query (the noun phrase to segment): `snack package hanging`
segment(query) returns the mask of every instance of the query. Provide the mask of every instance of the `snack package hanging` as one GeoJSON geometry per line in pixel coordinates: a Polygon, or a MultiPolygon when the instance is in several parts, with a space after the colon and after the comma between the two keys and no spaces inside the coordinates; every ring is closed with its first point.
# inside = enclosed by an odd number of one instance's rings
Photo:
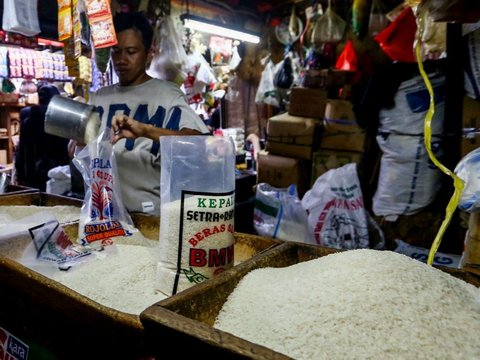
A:
{"type": "Polygon", "coordinates": [[[118,236],[130,236],[136,229],[130,216],[123,205],[118,179],[116,161],[113,146],[110,141],[112,129],[106,127],[96,140],[91,142],[74,157],[73,162],[82,175],[86,185],[86,190],[84,203],[81,209],[79,228],[78,242],[84,245],[95,243],[95,245],[109,245],[113,243],[111,239],[118,236]]]}
{"type": "Polygon", "coordinates": [[[161,218],[159,250],[159,260],[157,268],[157,289],[166,294],[171,295],[211,278],[232,267],[234,263],[234,217],[235,195],[235,147],[231,136],[166,136],[160,138],[161,154],[161,218]]]}

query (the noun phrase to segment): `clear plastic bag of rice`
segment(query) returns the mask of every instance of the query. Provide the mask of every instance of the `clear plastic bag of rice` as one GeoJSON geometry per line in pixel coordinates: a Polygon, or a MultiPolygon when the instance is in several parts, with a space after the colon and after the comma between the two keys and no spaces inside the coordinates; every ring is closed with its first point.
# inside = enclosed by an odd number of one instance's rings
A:
{"type": "Polygon", "coordinates": [[[171,295],[211,278],[233,266],[234,262],[233,246],[234,236],[235,147],[231,137],[203,136],[168,136],[160,138],[161,154],[161,215],[159,253],[159,260],[157,268],[157,289],[167,295],[171,295]]]}
{"type": "Polygon", "coordinates": [[[81,210],[78,240],[83,246],[89,244],[98,247],[112,244],[112,238],[120,236],[130,236],[133,232],[138,231],[135,227],[131,218],[123,204],[120,187],[118,181],[117,169],[113,146],[110,141],[112,129],[106,127],[96,140],[89,143],[73,160],[74,164],[82,174],[86,187],[84,203],[81,210]]]}

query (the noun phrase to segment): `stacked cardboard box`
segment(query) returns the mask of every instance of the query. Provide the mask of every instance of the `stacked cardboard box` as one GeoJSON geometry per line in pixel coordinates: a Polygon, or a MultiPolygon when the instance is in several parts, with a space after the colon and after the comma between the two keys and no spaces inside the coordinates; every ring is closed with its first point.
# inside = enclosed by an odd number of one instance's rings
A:
{"type": "Polygon", "coordinates": [[[327,101],[320,140],[319,147],[313,154],[312,159],[311,184],[313,184],[317,178],[327,171],[331,169],[337,168],[349,163],[359,163],[361,159],[361,154],[363,150],[365,138],[365,131],[357,125],[351,101],[341,99],[328,99],[327,101]]]}
{"type": "Polygon", "coordinates": [[[356,123],[351,102],[343,99],[329,99],[328,95],[335,89],[340,88],[347,83],[351,74],[347,72],[328,70],[316,70],[315,76],[310,76],[310,83],[320,82],[313,87],[295,87],[291,89],[288,113],[283,113],[268,119],[266,148],[267,152],[259,155],[257,167],[257,183],[266,182],[275,187],[287,187],[293,183],[297,185],[299,196],[309,189],[318,176],[329,170],[351,162],[359,162],[363,148],[365,136],[364,132],[356,123]]]}
{"type": "Polygon", "coordinates": [[[287,187],[292,184],[297,185],[297,190],[301,197],[309,187],[309,182],[312,156],[313,152],[318,145],[320,129],[326,106],[327,93],[326,89],[315,89],[299,87],[293,87],[291,91],[288,112],[269,118],[267,124],[267,137],[266,148],[268,152],[259,156],[257,168],[257,183],[266,182],[275,187],[287,187]]]}
{"type": "Polygon", "coordinates": [[[469,97],[465,95],[463,105],[463,135],[461,143],[461,156],[463,157],[467,154],[480,146],[480,102],[469,97]]]}

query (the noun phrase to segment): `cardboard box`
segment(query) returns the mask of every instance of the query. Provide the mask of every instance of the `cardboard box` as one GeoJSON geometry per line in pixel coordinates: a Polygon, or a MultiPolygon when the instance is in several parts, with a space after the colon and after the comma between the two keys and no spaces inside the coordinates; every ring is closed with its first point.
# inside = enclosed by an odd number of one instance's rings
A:
{"type": "Polygon", "coordinates": [[[313,185],[317,179],[319,177],[326,172],[331,169],[335,169],[350,163],[359,163],[361,159],[362,153],[327,150],[321,149],[313,153],[312,160],[311,185],[313,185]]]}
{"type": "Polygon", "coordinates": [[[465,156],[465,155],[479,147],[480,147],[480,101],[473,99],[468,96],[464,96],[463,105],[463,116],[462,120],[463,134],[461,141],[461,157],[465,156]]]}
{"type": "Polygon", "coordinates": [[[480,129],[464,129],[464,133],[461,140],[461,157],[463,157],[480,146],[480,129]]]}
{"type": "Polygon", "coordinates": [[[0,151],[0,164],[5,164],[9,163],[7,161],[7,150],[3,149],[1,150],[0,151]]]}
{"type": "Polygon", "coordinates": [[[316,118],[320,119],[324,117],[327,98],[327,91],[323,89],[316,89],[297,87],[291,89],[288,113],[294,116],[298,116],[316,118]]]}
{"type": "Polygon", "coordinates": [[[320,148],[327,149],[349,151],[363,151],[365,136],[365,131],[359,127],[356,121],[352,103],[347,100],[328,99],[326,106],[325,115],[323,123],[323,130],[320,139],[320,148]]]}
{"type": "Polygon", "coordinates": [[[480,129],[480,101],[473,99],[468,96],[464,96],[463,105],[463,112],[462,127],[470,129],[480,129]]]}
{"type": "Polygon", "coordinates": [[[355,72],[335,69],[307,69],[304,80],[304,86],[308,88],[324,88],[328,89],[334,87],[340,88],[347,84],[349,84],[355,72]]]}
{"type": "Polygon", "coordinates": [[[264,151],[263,151],[258,154],[257,165],[257,183],[267,183],[275,187],[286,188],[292,184],[296,184],[298,193],[301,198],[308,189],[309,187],[309,176],[310,162],[304,160],[274,155],[272,155],[264,151]]]}
{"type": "Polygon", "coordinates": [[[284,113],[279,115],[269,118],[267,124],[267,135],[266,150],[273,155],[279,155],[309,160],[311,159],[314,144],[318,144],[321,122],[319,119],[294,116],[284,113]]]}

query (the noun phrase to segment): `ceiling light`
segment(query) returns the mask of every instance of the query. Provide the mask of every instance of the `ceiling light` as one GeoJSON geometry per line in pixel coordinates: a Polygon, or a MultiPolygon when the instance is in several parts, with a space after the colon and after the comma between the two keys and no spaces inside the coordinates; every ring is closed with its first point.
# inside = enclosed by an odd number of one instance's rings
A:
{"type": "Polygon", "coordinates": [[[201,18],[193,15],[188,14],[184,14],[180,17],[184,24],[185,27],[194,30],[204,32],[220,36],[239,40],[253,43],[258,44],[260,40],[259,36],[253,33],[243,30],[236,29],[232,27],[227,27],[222,24],[216,23],[213,21],[201,18]]]}

